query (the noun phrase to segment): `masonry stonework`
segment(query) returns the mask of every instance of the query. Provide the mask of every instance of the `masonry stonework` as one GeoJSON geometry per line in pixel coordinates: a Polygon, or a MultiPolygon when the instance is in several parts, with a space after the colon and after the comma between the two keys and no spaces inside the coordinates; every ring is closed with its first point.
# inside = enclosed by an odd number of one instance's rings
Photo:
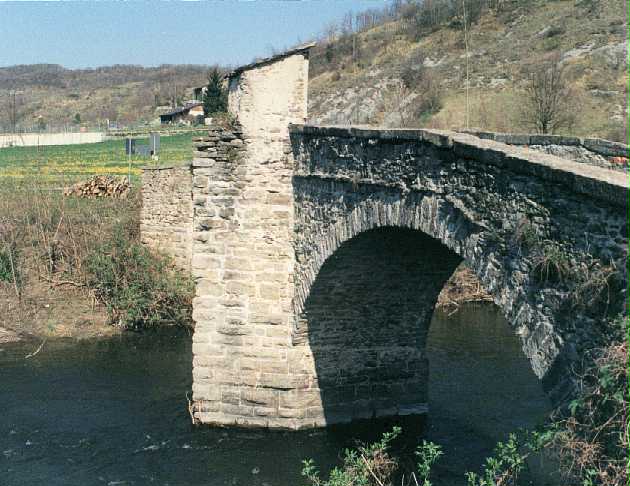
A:
{"type": "Polygon", "coordinates": [[[193,341],[193,393],[195,418],[203,423],[294,427],[298,425],[293,419],[305,408],[292,399],[291,393],[311,389],[312,375],[291,373],[289,362],[292,316],[294,254],[292,245],[293,225],[293,162],[289,140],[288,123],[302,123],[306,116],[307,97],[308,50],[298,50],[274,60],[236,71],[229,77],[229,109],[238,122],[239,131],[227,135],[218,133],[213,138],[232,144],[240,153],[225,157],[210,151],[205,158],[197,154],[193,162],[193,196],[195,211],[193,242],[193,275],[197,282],[197,295],[194,302],[195,331],[193,341]]]}
{"type": "Polygon", "coordinates": [[[627,144],[594,138],[583,138],[557,135],[521,134],[513,134],[478,131],[464,131],[480,138],[497,141],[506,144],[520,146],[579,162],[626,172],[630,172],[630,148],[627,144]]]}
{"type": "Polygon", "coordinates": [[[142,175],[142,199],[141,222],[140,226],[142,242],[152,248],[170,255],[177,266],[182,269],[189,270],[192,256],[192,227],[193,223],[191,173],[190,165],[180,166],[158,167],[144,167],[142,175]]]}
{"type": "Polygon", "coordinates": [[[629,185],[624,173],[465,134],[422,130],[384,130],[305,126],[308,65],[307,47],[236,70],[229,78],[229,105],[236,122],[194,140],[195,155],[192,167],[192,270],[195,281],[193,355],[193,412],[195,421],[208,424],[290,428],[315,427],[365,418],[426,413],[429,365],[424,348],[431,317],[439,291],[462,259],[471,267],[522,340],[523,350],[553,401],[560,402],[573,391],[569,369],[592,344],[605,316],[620,311],[627,282],[628,226],[625,208],[629,185]],[[543,275],[544,264],[561,257],[561,272],[543,275]],[[604,279],[604,287],[594,288],[593,283],[604,279]]]}
{"type": "MultiPolygon", "coordinates": [[[[620,270],[619,280],[626,283],[627,221],[624,208],[628,185],[623,174],[509,146],[464,135],[417,130],[370,130],[298,126],[292,128],[293,153],[295,157],[294,190],[296,213],[295,247],[298,258],[295,271],[297,331],[309,337],[299,341],[328,348],[330,354],[320,353],[316,361],[335,361],[339,352],[352,356],[354,350],[361,350],[353,360],[343,361],[342,372],[363,376],[362,384],[378,381],[382,375],[396,378],[396,370],[411,371],[402,352],[390,364],[389,374],[377,369],[366,357],[384,341],[393,350],[397,343],[424,341],[404,338],[406,326],[414,326],[422,336],[426,334],[438,292],[461,258],[465,260],[521,337],[524,352],[554,402],[566,397],[572,386],[567,370],[589,346],[601,320],[600,309],[574,300],[578,287],[587,283],[540,282],[535,278],[541,247],[561,250],[577,273],[586,274],[601,263],[620,270]],[[423,297],[416,296],[415,315],[396,318],[408,300],[402,290],[375,292],[358,306],[356,300],[323,298],[334,286],[343,288],[362,281],[360,276],[338,274],[334,283],[322,284],[326,268],[342,257],[346,245],[386,229],[399,246],[391,245],[389,251],[377,250],[379,257],[363,279],[384,282],[389,278],[379,263],[389,265],[406,252],[408,230],[425,235],[425,241],[414,244],[416,262],[403,265],[412,275],[400,272],[400,286],[411,280],[423,297]],[[359,317],[353,344],[336,345],[341,328],[337,315],[344,316],[349,305],[359,317]],[[368,326],[372,316],[388,329],[389,341],[382,338],[372,339],[368,326]],[[522,242],[525,225],[537,240],[529,248],[522,242]],[[329,331],[322,337],[320,313],[327,315],[329,331]],[[384,301],[390,309],[381,315],[375,311],[384,301]]],[[[349,395],[342,407],[334,403],[336,421],[339,408],[346,409],[346,419],[358,409],[349,395]]],[[[426,366],[415,368],[408,383],[427,382],[426,366]]],[[[618,311],[623,300],[622,284],[609,297],[618,311]]],[[[363,257],[354,257],[344,265],[361,264],[370,251],[362,250],[363,257]]],[[[398,393],[408,397],[417,386],[401,387],[398,393]]],[[[375,403],[388,390],[380,385],[381,395],[372,394],[375,403]]],[[[376,403],[371,404],[375,416],[381,413],[376,403]]],[[[326,365],[316,364],[317,374],[326,365]]],[[[377,249],[378,239],[368,245],[377,249]]]]}

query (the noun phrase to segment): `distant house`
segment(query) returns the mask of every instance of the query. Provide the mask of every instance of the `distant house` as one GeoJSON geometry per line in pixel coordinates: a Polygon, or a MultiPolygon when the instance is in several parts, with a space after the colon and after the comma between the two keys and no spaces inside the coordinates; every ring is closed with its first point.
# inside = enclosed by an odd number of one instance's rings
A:
{"type": "Polygon", "coordinates": [[[193,98],[194,100],[199,102],[203,102],[203,97],[206,91],[207,91],[207,87],[205,86],[203,87],[199,87],[193,88],[193,98]]]}
{"type": "Polygon", "coordinates": [[[204,116],[203,103],[199,101],[190,101],[183,106],[172,109],[166,113],[160,114],[160,124],[183,124],[190,125],[196,123],[203,123],[204,116]]]}

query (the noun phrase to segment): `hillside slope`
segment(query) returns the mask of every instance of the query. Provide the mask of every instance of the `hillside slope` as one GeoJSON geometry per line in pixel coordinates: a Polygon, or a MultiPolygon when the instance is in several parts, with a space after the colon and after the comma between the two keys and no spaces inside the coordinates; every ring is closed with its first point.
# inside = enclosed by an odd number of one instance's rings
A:
{"type": "MultiPolygon", "coordinates": [[[[556,58],[564,68],[570,89],[566,97],[574,120],[557,132],[624,141],[627,127],[628,61],[627,16],[624,0],[466,0],[467,5],[501,5],[501,9],[487,8],[468,28],[468,57],[461,14],[457,12],[427,27],[414,26],[406,7],[422,5],[460,6],[460,0],[425,0],[421,2],[400,2],[399,14],[383,14],[379,24],[352,29],[340,28],[342,34],[330,35],[313,50],[311,61],[309,103],[310,121],[316,123],[448,128],[475,128],[511,132],[533,131],[521,114],[528,74],[536,67],[556,58]],[[467,63],[469,88],[466,96],[467,63]],[[401,81],[411,79],[410,87],[401,81]]],[[[107,120],[126,125],[155,120],[161,106],[177,103],[189,97],[191,88],[205,84],[209,66],[166,65],[158,67],[114,66],[93,69],[71,70],[55,65],[32,65],[0,68],[0,131],[9,129],[9,93],[15,89],[21,128],[35,128],[40,120],[50,128],[77,127],[77,113],[83,126],[97,127],[107,120]]]]}
{"type": "MultiPolygon", "coordinates": [[[[490,130],[512,132],[532,131],[522,116],[523,92],[532,69],[550,60],[557,61],[563,66],[570,90],[567,100],[576,119],[558,132],[586,136],[597,136],[623,141],[627,124],[628,61],[627,18],[624,0],[511,0],[506,0],[500,12],[489,8],[468,28],[469,108],[468,126],[490,130]]],[[[466,126],[466,60],[465,35],[461,19],[455,18],[410,36],[408,22],[399,17],[358,33],[339,36],[332,42],[321,44],[312,55],[309,112],[311,122],[333,124],[366,124],[392,126],[426,126],[438,128],[461,128],[466,126]],[[415,72],[416,76],[426,80],[410,89],[400,80],[415,72]]]]}
{"type": "Polygon", "coordinates": [[[19,114],[18,126],[28,129],[37,125],[39,117],[49,128],[58,129],[66,125],[76,125],[75,115],[79,114],[81,123],[94,127],[108,120],[122,124],[134,123],[141,120],[150,121],[156,117],[156,107],[182,101],[190,97],[191,88],[204,85],[207,81],[208,66],[168,65],[156,67],[147,67],[128,65],[111,66],[92,69],[70,70],[58,65],[40,64],[0,68],[0,130],[10,128],[10,123],[7,114],[11,100],[10,93],[16,91],[16,107],[19,114]]]}

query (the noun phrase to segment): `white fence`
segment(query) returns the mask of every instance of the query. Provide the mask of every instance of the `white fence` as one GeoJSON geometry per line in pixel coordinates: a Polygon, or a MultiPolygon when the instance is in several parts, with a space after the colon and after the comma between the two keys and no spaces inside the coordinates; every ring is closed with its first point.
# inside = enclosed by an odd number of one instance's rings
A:
{"type": "Polygon", "coordinates": [[[78,132],[76,133],[42,133],[0,134],[0,148],[15,146],[27,146],[64,145],[94,143],[105,141],[105,134],[101,132],[78,132]]]}

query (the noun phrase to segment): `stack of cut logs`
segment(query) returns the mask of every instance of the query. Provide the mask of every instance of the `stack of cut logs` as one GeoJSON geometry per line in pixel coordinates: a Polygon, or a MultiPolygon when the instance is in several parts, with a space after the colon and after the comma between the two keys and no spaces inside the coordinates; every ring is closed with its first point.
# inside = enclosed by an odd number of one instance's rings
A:
{"type": "Polygon", "coordinates": [[[103,197],[118,198],[124,198],[128,195],[130,188],[128,181],[125,177],[100,176],[95,176],[87,180],[73,185],[65,189],[64,196],[73,196],[87,198],[99,198],[103,197]]]}

